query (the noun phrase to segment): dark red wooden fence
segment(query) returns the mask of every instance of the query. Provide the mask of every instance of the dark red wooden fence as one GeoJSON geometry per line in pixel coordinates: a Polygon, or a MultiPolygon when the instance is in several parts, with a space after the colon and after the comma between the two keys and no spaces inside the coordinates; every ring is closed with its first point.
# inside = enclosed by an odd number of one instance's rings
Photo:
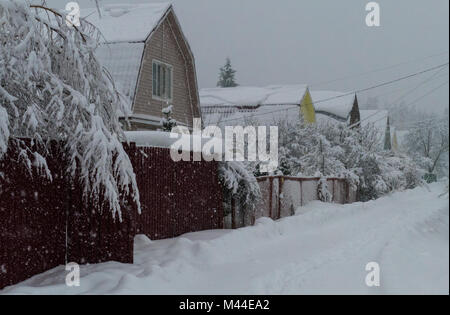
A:
{"type": "Polygon", "coordinates": [[[218,170],[216,162],[174,162],[171,158],[169,149],[130,146],[127,150],[132,161],[135,166],[137,179],[142,207],[142,213],[137,221],[136,234],[145,234],[153,240],[168,238],[181,235],[189,232],[213,229],[219,229],[223,227],[222,190],[218,181],[218,170]]]}
{"type": "Polygon", "coordinates": [[[135,234],[145,234],[153,240],[172,237],[199,230],[222,228],[223,220],[222,195],[217,176],[217,164],[213,162],[172,162],[169,149],[128,146],[124,146],[129,155],[135,171],[141,198],[142,214],[138,215],[136,209],[131,206],[124,206],[122,223],[114,220],[107,206],[97,207],[82,199],[82,188],[79,184],[70,182],[63,174],[64,161],[60,157],[57,145],[53,151],[53,158],[46,158],[53,177],[52,181],[45,179],[33,170],[31,175],[18,161],[18,152],[9,152],[0,162],[0,288],[22,281],[32,276],[68,262],[76,262],[81,264],[114,261],[133,263],[133,242],[135,234]]]}

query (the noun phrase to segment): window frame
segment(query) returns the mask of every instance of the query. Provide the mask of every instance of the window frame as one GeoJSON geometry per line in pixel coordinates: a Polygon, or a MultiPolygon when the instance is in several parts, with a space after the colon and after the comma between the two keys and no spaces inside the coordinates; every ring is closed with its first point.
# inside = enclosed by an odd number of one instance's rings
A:
{"type": "MultiPolygon", "coordinates": [[[[156,59],[152,59],[152,99],[158,100],[160,101],[169,102],[173,100],[173,76],[174,78],[173,71],[173,66],[167,63],[160,61],[156,59]],[[164,66],[159,68],[159,69],[163,69],[163,67],[169,70],[170,72],[170,88],[169,93],[170,91],[170,96],[168,97],[163,96],[159,96],[155,94],[155,89],[158,89],[158,85],[159,85],[159,89],[161,93],[162,87],[160,86],[162,82],[158,79],[160,78],[162,74],[159,75],[159,77],[157,73],[156,76],[157,80],[155,82],[155,65],[157,70],[159,65],[160,66],[164,66]]],[[[167,76],[167,74],[164,75],[167,76]]],[[[163,87],[166,88],[168,87],[163,87]]],[[[166,94],[167,96],[167,91],[166,94]]]]}

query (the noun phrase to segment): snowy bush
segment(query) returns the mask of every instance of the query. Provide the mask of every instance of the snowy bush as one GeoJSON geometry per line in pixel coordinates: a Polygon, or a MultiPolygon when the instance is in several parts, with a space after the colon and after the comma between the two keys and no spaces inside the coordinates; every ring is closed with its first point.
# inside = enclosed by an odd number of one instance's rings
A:
{"type": "Polygon", "coordinates": [[[424,182],[422,178],[425,172],[408,156],[387,151],[381,151],[363,157],[360,163],[360,170],[358,173],[360,179],[359,194],[361,201],[366,201],[378,198],[384,194],[398,190],[411,189],[423,184],[424,182]]]}
{"type": "Polygon", "coordinates": [[[411,128],[406,136],[405,143],[406,149],[408,153],[416,162],[418,164],[427,171],[429,177],[444,177],[448,175],[448,169],[449,135],[449,126],[448,115],[443,119],[435,114],[431,114],[423,113],[422,118],[422,122],[415,123],[411,128]],[[430,176],[432,174],[435,176],[430,176]]]}
{"type": "MultiPolygon", "coordinates": [[[[346,179],[352,189],[358,189],[360,200],[367,200],[375,199],[392,191],[413,188],[422,183],[423,170],[408,156],[390,151],[381,150],[379,143],[379,131],[371,125],[358,129],[350,129],[347,125],[336,122],[327,121],[314,124],[306,124],[302,122],[295,124],[279,122],[279,173],[291,176],[337,177],[346,179]]],[[[256,166],[250,164],[248,165],[255,174],[259,174],[256,166]]]]}
{"type": "Polygon", "coordinates": [[[333,198],[333,196],[331,192],[328,189],[327,179],[322,177],[319,181],[318,184],[318,188],[317,188],[319,200],[323,202],[331,202],[333,198]]]}
{"type": "Polygon", "coordinates": [[[282,124],[279,132],[280,136],[280,164],[281,170],[284,175],[298,176],[317,176],[318,172],[322,176],[335,176],[347,179],[350,184],[356,187],[360,181],[356,174],[357,168],[356,162],[360,155],[359,140],[353,130],[346,128],[345,124],[329,123],[308,124],[300,123],[296,125],[282,124]]]}
{"type": "Polygon", "coordinates": [[[163,108],[162,113],[164,116],[161,120],[162,131],[169,132],[170,132],[174,129],[173,128],[177,126],[177,122],[176,120],[172,118],[173,109],[173,105],[166,106],[168,107],[163,108]]]}
{"type": "Polygon", "coordinates": [[[84,197],[99,201],[101,195],[108,202],[113,213],[121,218],[121,200],[131,194],[140,211],[139,195],[135,178],[131,163],[121,144],[123,134],[119,124],[117,115],[118,111],[126,113],[124,99],[117,91],[111,78],[98,62],[94,54],[100,36],[93,26],[83,21],[80,28],[66,26],[65,16],[55,11],[41,7],[37,8],[30,8],[25,1],[0,0],[0,159],[10,144],[21,150],[25,168],[35,165],[46,168],[45,158],[51,140],[55,140],[64,145],[66,157],[70,162],[66,170],[67,175],[81,180],[84,188],[84,197]],[[37,155],[28,144],[18,138],[32,138],[33,144],[41,148],[44,153],[42,157],[37,155]]]}
{"type": "Polygon", "coordinates": [[[249,216],[253,215],[256,210],[256,204],[261,195],[259,184],[254,176],[246,168],[242,162],[231,161],[227,162],[219,162],[219,179],[224,191],[224,204],[225,216],[231,213],[232,198],[236,201],[240,210],[244,211],[245,215],[249,216]]]}

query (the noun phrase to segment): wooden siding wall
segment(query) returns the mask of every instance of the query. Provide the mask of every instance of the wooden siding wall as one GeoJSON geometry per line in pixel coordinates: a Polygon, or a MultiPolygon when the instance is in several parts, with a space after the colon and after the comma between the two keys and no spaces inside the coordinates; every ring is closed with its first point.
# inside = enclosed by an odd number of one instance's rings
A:
{"type": "Polygon", "coordinates": [[[193,118],[200,118],[199,104],[194,61],[184,40],[173,12],[170,12],[153,34],[146,44],[140,74],[138,81],[133,110],[134,114],[139,114],[162,117],[162,109],[168,105],[165,102],[152,98],[152,62],[154,59],[171,65],[173,68],[173,98],[171,103],[174,107],[173,112],[173,118],[185,125],[192,127],[193,122],[193,118]]]}

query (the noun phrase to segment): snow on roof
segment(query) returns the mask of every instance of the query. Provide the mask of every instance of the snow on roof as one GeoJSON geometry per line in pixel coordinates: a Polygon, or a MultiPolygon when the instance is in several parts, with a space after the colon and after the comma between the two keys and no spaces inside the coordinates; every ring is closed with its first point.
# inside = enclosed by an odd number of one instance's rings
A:
{"type": "Polygon", "coordinates": [[[356,95],[357,94],[350,94],[341,92],[331,91],[311,91],[311,94],[316,112],[323,112],[332,114],[341,118],[347,119],[353,107],[356,95]]]}
{"type": "Polygon", "coordinates": [[[97,48],[96,55],[99,60],[112,76],[119,90],[132,101],[134,97],[142,57],[145,46],[144,42],[157,26],[166,13],[171,7],[171,3],[149,3],[145,4],[115,4],[102,6],[100,10],[101,16],[100,18],[96,8],[82,9],[82,17],[97,27],[105,38],[106,43],[97,48]]]}
{"type": "Polygon", "coordinates": [[[387,110],[360,110],[361,125],[362,127],[367,126],[370,124],[373,124],[375,128],[376,128],[383,132],[386,130],[387,126],[387,120],[389,113],[387,110]]]}
{"type": "Polygon", "coordinates": [[[342,120],[338,120],[326,114],[320,113],[321,112],[316,112],[316,122],[322,124],[330,124],[344,123],[344,121],[342,120]]]}
{"type": "Polygon", "coordinates": [[[103,5],[100,10],[101,18],[100,18],[96,8],[82,9],[81,16],[98,28],[105,38],[107,43],[116,42],[144,42],[157,26],[166,13],[171,7],[171,3],[147,3],[145,4],[121,4],[103,5]]]}
{"type": "Polygon", "coordinates": [[[120,91],[132,101],[134,96],[139,73],[139,70],[144,49],[144,43],[117,43],[113,44],[106,44],[97,48],[96,55],[99,60],[112,76],[117,87],[120,91]]]}
{"type": "Polygon", "coordinates": [[[227,108],[219,108],[215,109],[207,108],[202,108],[202,114],[205,125],[229,126],[240,125],[278,126],[281,122],[296,123],[300,121],[300,107],[297,105],[277,105],[275,106],[266,106],[256,107],[252,109],[227,108]]]}
{"type": "Polygon", "coordinates": [[[220,88],[204,89],[200,90],[200,98],[201,106],[249,106],[272,105],[289,105],[300,104],[307,90],[307,85],[286,85],[284,86],[276,85],[264,87],[247,87],[243,86],[231,88],[220,88]]]}

